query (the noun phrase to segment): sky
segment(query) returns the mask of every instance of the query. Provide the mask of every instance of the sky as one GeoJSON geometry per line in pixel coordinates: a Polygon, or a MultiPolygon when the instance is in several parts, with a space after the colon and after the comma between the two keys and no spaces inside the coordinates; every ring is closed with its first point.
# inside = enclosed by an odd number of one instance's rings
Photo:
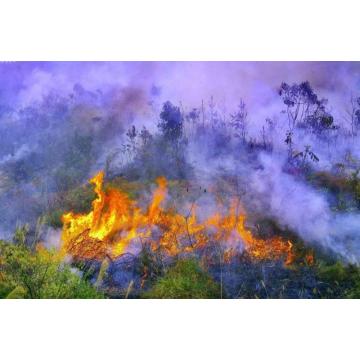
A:
{"type": "Polygon", "coordinates": [[[276,92],[282,82],[294,83],[308,80],[320,96],[328,98],[331,104],[336,108],[353,94],[360,91],[360,62],[348,62],[16,62],[0,63],[0,102],[8,105],[25,106],[35,101],[40,101],[44,95],[54,90],[65,95],[69,94],[77,83],[90,91],[129,87],[140,89],[149,94],[155,86],[160,101],[170,100],[175,103],[182,102],[188,106],[196,106],[204,99],[212,97],[225,108],[232,107],[243,97],[254,116],[262,117],[265,106],[268,113],[272,107],[276,107],[278,100],[276,92]]]}

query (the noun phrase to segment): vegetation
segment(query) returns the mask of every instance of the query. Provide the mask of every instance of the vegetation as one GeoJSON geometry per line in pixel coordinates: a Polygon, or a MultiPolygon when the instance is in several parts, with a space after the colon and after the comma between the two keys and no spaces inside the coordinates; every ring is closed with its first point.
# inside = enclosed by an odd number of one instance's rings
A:
{"type": "Polygon", "coordinates": [[[144,293],[143,297],[146,298],[170,299],[209,298],[220,298],[220,287],[200,266],[194,259],[181,259],[176,262],[174,266],[168,269],[164,276],[160,278],[150,290],[144,293]]]}
{"type": "Polygon", "coordinates": [[[360,298],[360,267],[353,265],[345,265],[339,261],[333,264],[320,263],[317,268],[317,272],[318,278],[321,284],[322,292],[320,296],[324,298],[360,298]]]}
{"type": "Polygon", "coordinates": [[[32,251],[22,243],[16,244],[12,244],[0,241],[0,297],[3,298],[92,298],[101,298],[104,296],[88,282],[83,279],[76,269],[63,262],[56,253],[42,248],[32,251]]]}

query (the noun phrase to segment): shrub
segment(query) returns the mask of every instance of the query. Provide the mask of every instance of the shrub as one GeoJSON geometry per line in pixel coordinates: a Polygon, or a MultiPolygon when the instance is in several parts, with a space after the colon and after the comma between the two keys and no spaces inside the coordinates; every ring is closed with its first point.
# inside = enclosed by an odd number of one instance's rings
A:
{"type": "Polygon", "coordinates": [[[16,245],[0,241],[0,297],[5,298],[102,298],[103,294],[99,292],[90,283],[85,280],[72,268],[68,264],[64,264],[58,254],[54,253],[43,248],[39,248],[37,251],[33,252],[23,245],[16,245]]]}
{"type": "Polygon", "coordinates": [[[346,265],[338,261],[333,264],[327,264],[321,263],[318,265],[317,272],[319,283],[322,284],[322,297],[331,298],[360,298],[360,267],[350,264],[346,265]]]}
{"type": "Polygon", "coordinates": [[[184,299],[197,298],[201,299],[206,298],[220,298],[220,287],[200,266],[194,259],[182,259],[177,261],[175,265],[168,270],[165,275],[156,282],[152,289],[151,289],[142,296],[145,298],[180,299],[184,299]]]}

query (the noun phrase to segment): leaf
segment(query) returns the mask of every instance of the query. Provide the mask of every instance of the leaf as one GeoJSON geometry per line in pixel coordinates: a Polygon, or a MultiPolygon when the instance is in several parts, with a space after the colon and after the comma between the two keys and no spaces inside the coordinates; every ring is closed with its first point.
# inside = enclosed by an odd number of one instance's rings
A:
{"type": "Polygon", "coordinates": [[[5,297],[8,299],[23,299],[25,298],[27,293],[25,289],[21,286],[17,286],[5,297]]]}

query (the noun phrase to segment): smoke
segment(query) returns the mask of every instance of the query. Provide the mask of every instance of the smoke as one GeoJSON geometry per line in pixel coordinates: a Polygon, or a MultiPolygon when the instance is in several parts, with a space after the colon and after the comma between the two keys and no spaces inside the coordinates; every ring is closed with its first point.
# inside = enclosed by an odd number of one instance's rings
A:
{"type": "Polygon", "coordinates": [[[12,99],[11,103],[28,104],[34,101],[39,101],[50,92],[55,90],[58,94],[67,95],[72,91],[74,84],[79,83],[86,89],[93,92],[98,90],[105,91],[112,88],[136,87],[144,90],[148,93],[155,84],[161,91],[159,97],[162,102],[170,99],[175,103],[182,101],[189,106],[197,106],[202,100],[206,100],[213,96],[220,102],[225,102],[229,106],[233,106],[240,98],[244,98],[251,109],[269,107],[276,95],[274,91],[282,81],[292,83],[307,80],[318,90],[321,95],[328,98],[335,108],[338,104],[335,99],[345,99],[352,91],[356,91],[359,87],[360,66],[359,62],[219,62],[82,62],[45,62],[39,63],[4,63],[0,65],[0,71],[2,76],[1,93],[3,98],[12,99]]]}
{"type": "Polygon", "coordinates": [[[280,159],[276,159],[266,155],[261,155],[260,159],[262,166],[261,170],[257,170],[252,175],[249,182],[251,191],[260,199],[263,210],[276,219],[281,226],[295,232],[301,236],[301,238],[325,249],[330,249],[337,254],[351,262],[359,262],[360,258],[359,238],[360,234],[360,213],[346,214],[339,214],[331,210],[328,200],[321,190],[317,190],[287,174],[283,170],[283,165],[280,159]]]}
{"type": "MultiPolygon", "coordinates": [[[[0,132],[3,142],[0,152],[0,186],[1,234],[13,229],[16,222],[33,222],[51,207],[56,194],[82,184],[97,170],[105,167],[110,155],[118,152],[118,166],[123,165],[121,159],[130,157],[124,148],[128,128],[134,124],[138,129],[145,125],[153,134],[157,131],[157,124],[162,104],[169,99],[185,113],[202,106],[208,111],[210,97],[214,99],[217,113],[228,118],[237,109],[240,98],[246,102],[248,113],[248,137],[261,142],[261,132],[265,129],[267,139],[271,140],[274,151],[270,154],[261,150],[251,154],[232,140],[226,130],[219,129],[190,135],[185,155],[190,166],[184,171],[190,175],[190,167],[194,170],[194,178],[204,187],[210,188],[220,178],[227,176],[236,177],[242,198],[247,205],[273,218],[284,228],[291,229],[306,241],[331,250],[352,263],[360,260],[359,233],[359,213],[334,213],[329,197],[300,178],[285,172],[287,122],[283,104],[277,92],[279,85],[284,81],[290,84],[308,80],[319,97],[328,98],[330,111],[343,132],[350,127],[346,119],[350,97],[360,94],[360,63],[312,62],[122,62],[81,63],[42,62],[38,63],[0,63],[0,132]],[[266,121],[269,117],[275,126],[270,134],[266,121]],[[66,185],[70,175],[75,181],[66,185]]],[[[316,170],[331,171],[336,163],[342,163],[349,152],[355,159],[360,157],[360,141],[351,141],[342,134],[330,142],[300,130],[293,137],[294,149],[299,152],[309,145],[319,159],[316,170]]],[[[150,171],[176,178],[179,173],[171,164],[160,146],[152,151],[155,156],[148,159],[146,164],[134,163],[141,179],[150,171]]],[[[57,246],[59,232],[48,228],[45,238],[48,246],[57,246]]],[[[216,204],[204,196],[200,200],[209,213],[216,204]]]]}
{"type": "Polygon", "coordinates": [[[0,165],[3,164],[4,164],[10,161],[15,161],[20,159],[24,157],[28,154],[30,150],[28,144],[21,144],[19,148],[14,151],[16,152],[13,153],[4,155],[0,160],[0,165]]]}
{"type": "Polygon", "coordinates": [[[41,234],[42,243],[47,249],[54,250],[52,249],[57,249],[57,250],[61,248],[61,230],[57,229],[52,229],[54,228],[46,226],[42,229],[41,234]]]}

